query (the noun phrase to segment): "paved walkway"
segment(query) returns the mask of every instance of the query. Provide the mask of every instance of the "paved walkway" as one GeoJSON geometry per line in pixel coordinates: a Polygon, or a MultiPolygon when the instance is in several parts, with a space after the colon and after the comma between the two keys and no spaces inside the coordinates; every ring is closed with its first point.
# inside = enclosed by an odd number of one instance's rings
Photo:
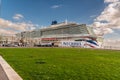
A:
{"type": "Polygon", "coordinates": [[[0,64],[0,80],[9,80],[7,76],[3,70],[2,66],[0,64]]]}
{"type": "Polygon", "coordinates": [[[23,80],[12,68],[0,55],[0,80],[23,80]]]}

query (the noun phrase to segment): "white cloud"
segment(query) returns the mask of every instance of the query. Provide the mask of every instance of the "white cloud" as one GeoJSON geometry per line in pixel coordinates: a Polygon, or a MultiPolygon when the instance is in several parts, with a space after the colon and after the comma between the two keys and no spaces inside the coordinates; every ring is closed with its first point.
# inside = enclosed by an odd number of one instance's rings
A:
{"type": "Polygon", "coordinates": [[[50,8],[57,9],[55,8],[59,8],[63,5],[54,5],[50,8]]]}
{"type": "Polygon", "coordinates": [[[96,32],[97,30],[97,34],[105,34],[115,32],[111,29],[116,28],[120,29],[120,1],[118,0],[105,0],[105,2],[113,2],[108,4],[108,5],[101,14],[97,17],[92,25],[95,29],[96,32]]]}
{"type": "Polygon", "coordinates": [[[0,34],[7,35],[13,35],[17,32],[11,30],[7,30],[2,28],[0,28],[0,34]]]}
{"type": "Polygon", "coordinates": [[[25,17],[21,14],[15,14],[13,17],[13,19],[18,20],[23,19],[25,17]]]}
{"type": "Polygon", "coordinates": [[[19,32],[29,30],[35,29],[35,25],[31,23],[24,23],[26,22],[19,23],[15,23],[11,21],[3,19],[4,18],[0,18],[0,33],[3,34],[16,34],[14,33],[19,32]]]}
{"type": "Polygon", "coordinates": [[[97,16],[95,15],[91,15],[90,18],[95,18],[97,16]]]}
{"type": "Polygon", "coordinates": [[[114,39],[112,40],[119,39],[120,41],[120,37],[119,33],[120,35],[120,30],[115,31],[117,30],[115,29],[114,28],[114,32],[110,34],[107,34],[103,37],[105,37],[105,39],[114,39]],[[112,36],[112,37],[111,38],[111,36],[112,36]]]}
{"type": "Polygon", "coordinates": [[[120,0],[104,0],[105,4],[106,3],[116,2],[120,0]]]}

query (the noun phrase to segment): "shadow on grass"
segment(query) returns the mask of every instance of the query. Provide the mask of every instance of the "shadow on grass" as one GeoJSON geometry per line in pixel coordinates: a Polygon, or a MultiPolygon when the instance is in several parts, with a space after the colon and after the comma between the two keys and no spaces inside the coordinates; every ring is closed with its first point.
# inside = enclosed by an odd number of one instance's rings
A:
{"type": "Polygon", "coordinates": [[[37,64],[46,64],[46,63],[45,59],[38,59],[34,62],[37,64]]]}

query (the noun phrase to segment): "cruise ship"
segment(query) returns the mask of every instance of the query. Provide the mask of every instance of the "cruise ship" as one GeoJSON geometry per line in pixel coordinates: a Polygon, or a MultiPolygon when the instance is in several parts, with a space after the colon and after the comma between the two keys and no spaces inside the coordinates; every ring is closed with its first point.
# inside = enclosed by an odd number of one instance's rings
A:
{"type": "Polygon", "coordinates": [[[23,42],[29,43],[33,43],[33,45],[42,46],[52,45],[62,47],[80,47],[93,48],[97,48],[100,46],[97,43],[97,37],[94,32],[92,28],[93,27],[88,26],[85,24],[80,24],[72,22],[68,22],[66,21],[61,23],[57,23],[57,21],[52,21],[52,24],[49,26],[45,28],[40,29],[31,31],[26,31],[19,33],[16,34],[16,35],[19,40],[23,40],[23,42]]]}

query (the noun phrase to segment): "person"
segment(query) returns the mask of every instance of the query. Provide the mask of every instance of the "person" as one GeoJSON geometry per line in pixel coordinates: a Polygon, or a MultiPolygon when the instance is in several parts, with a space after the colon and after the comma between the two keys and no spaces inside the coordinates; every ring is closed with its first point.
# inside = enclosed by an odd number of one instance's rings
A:
{"type": "Polygon", "coordinates": [[[54,47],[54,43],[52,43],[52,47],[54,47]]]}

